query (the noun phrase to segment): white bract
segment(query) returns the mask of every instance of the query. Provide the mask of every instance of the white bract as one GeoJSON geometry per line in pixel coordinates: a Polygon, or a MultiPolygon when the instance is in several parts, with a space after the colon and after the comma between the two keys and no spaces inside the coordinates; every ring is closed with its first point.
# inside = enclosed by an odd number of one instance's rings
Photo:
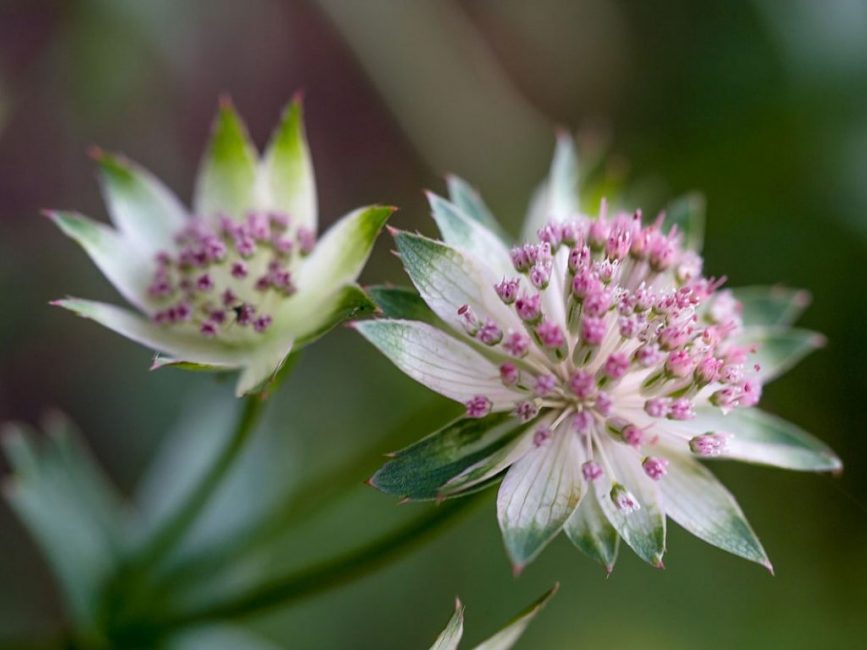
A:
{"type": "Polygon", "coordinates": [[[354,211],[338,221],[317,244],[317,202],[313,169],[304,131],[300,102],[295,100],[287,108],[264,153],[260,158],[233,106],[227,100],[221,103],[207,152],[201,160],[191,212],[153,175],[126,159],[97,150],[94,154],[113,228],[73,212],[53,211],[48,214],[66,234],[78,242],[117,290],[138,312],[94,301],[66,298],[55,303],[163,354],[154,360],[154,368],[170,365],[207,370],[242,370],[237,384],[238,396],[259,389],[275,374],[289,354],[347,318],[355,317],[373,307],[362,291],[354,284],[392,207],[372,206],[354,211]]]}
{"type": "Polygon", "coordinates": [[[620,538],[651,565],[662,566],[667,516],[707,542],[770,568],[770,561],[734,499],[698,459],[729,458],[799,470],[835,471],[841,462],[827,447],[795,426],[756,409],[763,386],[821,343],[821,335],[788,327],[807,303],[805,292],[771,289],[722,290],[724,281],[704,276],[698,251],[704,203],[694,196],[673,203],[666,214],[647,224],[639,212],[609,211],[604,201],[596,216],[579,210],[577,162],[570,137],[560,137],[549,177],[533,199],[525,228],[526,244],[510,246],[479,197],[462,181],[449,179],[450,199],[429,195],[432,212],[444,242],[394,230],[399,255],[420,297],[406,291],[379,289],[372,294],[389,318],[356,323],[357,330],[407,374],[432,389],[466,405],[466,416],[399,453],[374,476],[371,483],[384,491],[412,499],[445,498],[472,492],[502,478],[496,507],[505,545],[518,571],[562,530],[581,549],[612,570],[620,538]]]}

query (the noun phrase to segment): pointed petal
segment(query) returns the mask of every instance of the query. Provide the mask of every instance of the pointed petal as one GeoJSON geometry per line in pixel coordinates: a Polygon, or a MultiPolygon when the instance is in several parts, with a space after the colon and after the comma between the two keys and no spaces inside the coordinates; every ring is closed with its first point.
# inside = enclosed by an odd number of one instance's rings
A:
{"type": "Polygon", "coordinates": [[[491,401],[494,411],[511,409],[522,398],[522,394],[503,385],[496,365],[462,342],[428,324],[420,322],[382,319],[354,323],[354,327],[406,374],[431,389],[453,400],[464,402],[478,395],[483,395],[491,401]]]}
{"type": "Polygon", "coordinates": [[[273,379],[284,363],[292,350],[294,342],[289,336],[277,337],[256,346],[245,360],[237,381],[235,393],[237,397],[261,391],[266,387],[265,385],[273,379]]]}
{"type": "Polygon", "coordinates": [[[151,270],[149,260],[133,247],[127,239],[111,228],[77,213],[54,211],[47,214],[55,222],[62,232],[77,242],[111,283],[128,302],[141,309],[145,309],[148,303],[147,292],[151,270]]]}
{"type": "Polygon", "coordinates": [[[744,326],[785,326],[793,324],[811,301],[810,292],[800,289],[793,289],[780,286],[752,286],[732,289],[732,293],[742,306],[742,311],[741,315],[744,326]]]}
{"type": "Polygon", "coordinates": [[[757,352],[748,356],[748,364],[759,364],[758,377],[763,384],[767,384],[790,369],[811,352],[824,346],[825,338],[820,334],[808,330],[773,327],[756,327],[744,328],[736,339],[743,344],[758,344],[757,352]]]}
{"type": "Polygon", "coordinates": [[[316,245],[311,255],[302,262],[296,274],[296,282],[303,291],[311,291],[329,292],[344,284],[354,282],[360,273],[383,226],[395,208],[388,206],[371,206],[353,211],[334,224],[316,245]]]}
{"type": "Polygon", "coordinates": [[[515,276],[516,272],[512,263],[509,251],[499,238],[484,226],[469,217],[453,203],[429,191],[427,196],[432,212],[444,242],[450,246],[464,251],[468,256],[482,261],[492,272],[494,276],[499,278],[515,276]]]}
{"type": "Polygon", "coordinates": [[[464,612],[464,607],[460,600],[456,598],[455,610],[446,627],[439,636],[431,647],[431,650],[457,650],[458,646],[463,634],[464,612]]]}
{"type": "Polygon", "coordinates": [[[317,228],[317,201],[314,172],[305,132],[302,107],[300,99],[294,99],[284,112],[280,123],[273,134],[265,153],[259,173],[262,207],[278,209],[289,214],[294,225],[304,226],[315,232],[317,228]]]}
{"type": "Polygon", "coordinates": [[[330,293],[322,293],[314,291],[300,291],[284,302],[275,318],[274,331],[287,331],[296,342],[295,348],[299,348],[314,341],[342,322],[367,316],[374,312],[375,306],[366,294],[356,285],[345,285],[330,293]]]}
{"type": "Polygon", "coordinates": [[[378,285],[367,288],[367,293],[385,317],[395,319],[422,321],[434,325],[442,323],[439,319],[430,309],[414,288],[378,285]]]}
{"type": "Polygon", "coordinates": [[[695,460],[683,454],[673,453],[666,455],[669,462],[667,474],[658,482],[666,514],[688,531],[708,543],[731,553],[762,565],[771,570],[771,564],[762,546],[734,498],[709,470],[695,460]]]}
{"type": "Polygon", "coordinates": [[[597,500],[591,496],[583,499],[580,505],[566,523],[563,530],[572,543],[586,555],[600,563],[609,575],[612,572],[615,564],[619,546],[619,537],[616,531],[606,517],[597,500]]]}
{"type": "Polygon", "coordinates": [[[479,318],[490,317],[504,329],[523,330],[523,325],[515,312],[502,303],[492,286],[501,278],[496,278],[473,259],[444,243],[399,230],[394,236],[404,267],[423,299],[438,316],[458,332],[466,336],[458,316],[458,309],[465,304],[470,306],[479,318]]]}
{"type": "Polygon", "coordinates": [[[703,245],[705,224],[706,204],[704,196],[699,193],[690,193],[677,198],[667,205],[665,209],[666,218],[664,225],[666,229],[675,225],[683,235],[683,244],[686,249],[700,251],[703,245]]]}
{"type": "Polygon", "coordinates": [[[497,500],[498,519],[507,551],[517,572],[536,557],[541,551],[558,533],[579,504],[582,494],[582,480],[580,468],[580,442],[567,426],[560,426],[544,444],[534,448],[509,469],[500,487],[497,500]]]}
{"type": "Polygon", "coordinates": [[[150,370],[157,370],[165,368],[174,368],[181,369],[192,372],[224,372],[234,370],[234,366],[210,364],[204,364],[182,359],[178,359],[160,354],[157,354],[154,358],[151,365],[150,370]]]}
{"type": "Polygon", "coordinates": [[[219,108],[208,147],[200,166],[196,184],[193,206],[196,215],[206,217],[222,214],[235,218],[242,218],[250,210],[256,207],[256,182],[258,155],[250,140],[245,126],[230,101],[223,101],[219,108]]]}
{"type": "Polygon", "coordinates": [[[437,498],[441,487],[466,468],[481,460],[490,456],[522,434],[530,425],[517,423],[507,413],[498,413],[480,419],[462,418],[454,421],[419,441],[395,453],[392,459],[383,465],[369,481],[372,486],[388,494],[414,500],[425,500],[437,498]]]}
{"type": "Polygon", "coordinates": [[[496,634],[477,646],[473,650],[508,650],[512,648],[532,621],[559,589],[559,582],[516,617],[504,628],[496,634]]]}
{"type": "Polygon", "coordinates": [[[148,259],[158,251],[170,251],[175,248],[174,237],[188,222],[188,212],[172,192],[147,170],[121,157],[100,152],[95,156],[99,167],[103,193],[112,221],[133,245],[144,252],[148,259]]]}
{"type": "Polygon", "coordinates": [[[452,202],[469,217],[482,225],[495,235],[507,246],[511,240],[482,199],[480,195],[473,187],[457,176],[449,175],[447,181],[449,196],[452,202]]]}
{"type": "Polygon", "coordinates": [[[71,298],[55,301],[53,304],[67,309],[82,317],[90,319],[134,341],[150,348],[178,358],[206,365],[221,365],[237,367],[243,363],[243,350],[233,349],[219,343],[154,325],[130,311],[113,305],[93,301],[71,298]]]}
{"type": "Polygon", "coordinates": [[[522,241],[535,241],[537,230],[551,220],[561,222],[575,215],[578,211],[578,161],[573,138],[567,133],[559,133],[557,139],[555,150],[549,174],[534,196],[526,218],[522,235],[522,241]]]}
{"type": "Polygon", "coordinates": [[[631,450],[618,449],[615,443],[605,441],[605,452],[615,474],[615,480],[621,484],[632,493],[640,505],[640,509],[627,513],[618,509],[613,502],[610,495],[612,484],[611,477],[606,473],[594,482],[594,489],[598,503],[608,520],[623,539],[642,559],[656,567],[662,567],[662,557],[665,551],[665,517],[656,486],[652,480],[646,476],[641,468],[638,455],[631,450]]]}

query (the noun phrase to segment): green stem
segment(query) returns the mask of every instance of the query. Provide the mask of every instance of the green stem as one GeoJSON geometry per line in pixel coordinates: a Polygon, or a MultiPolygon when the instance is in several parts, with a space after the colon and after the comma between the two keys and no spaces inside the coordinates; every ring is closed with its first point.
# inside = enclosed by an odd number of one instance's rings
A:
{"type": "Polygon", "coordinates": [[[348,553],[284,577],[277,578],[226,601],[169,617],[158,623],[166,628],[178,627],[216,619],[236,618],[295,601],[342,585],[369,574],[375,569],[395,560],[456,520],[458,514],[465,512],[479,501],[478,494],[450,501],[436,507],[421,517],[384,536],[348,553]]]}

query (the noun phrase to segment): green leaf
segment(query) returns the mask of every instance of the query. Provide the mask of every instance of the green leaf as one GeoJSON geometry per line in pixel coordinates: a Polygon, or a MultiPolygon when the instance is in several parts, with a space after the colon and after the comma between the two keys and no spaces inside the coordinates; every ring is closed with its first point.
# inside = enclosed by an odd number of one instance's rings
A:
{"type": "Polygon", "coordinates": [[[762,546],[734,498],[708,469],[695,460],[677,452],[666,455],[669,462],[667,473],[658,483],[666,514],[688,531],[708,543],[733,554],[762,565],[772,572],[772,566],[762,546]]]}
{"type": "Polygon", "coordinates": [[[367,288],[367,293],[385,317],[402,320],[414,320],[436,325],[441,323],[440,319],[434,314],[417,292],[413,288],[379,285],[367,288]]]}
{"type": "Polygon", "coordinates": [[[579,180],[577,155],[573,138],[567,133],[563,132],[558,134],[553,158],[548,176],[535,193],[526,217],[522,235],[522,241],[535,241],[537,230],[551,220],[561,222],[570,218],[578,213],[578,186],[579,180]]]}
{"type": "Polygon", "coordinates": [[[152,271],[150,261],[129,240],[113,229],[77,213],[56,211],[46,213],[61,230],[66,235],[78,243],[110,282],[127,301],[141,309],[147,308],[148,300],[147,289],[152,271]]]}
{"type": "Polygon", "coordinates": [[[431,647],[431,650],[457,650],[458,646],[463,634],[464,614],[464,607],[460,600],[456,599],[455,606],[455,610],[446,627],[441,633],[431,647]]]}
{"type": "Polygon", "coordinates": [[[248,211],[256,207],[256,181],[258,162],[258,155],[250,140],[244,125],[230,101],[224,99],[220,105],[208,147],[199,169],[193,203],[195,215],[207,217],[223,214],[238,219],[244,217],[248,211]]]}
{"type": "Polygon", "coordinates": [[[498,518],[505,545],[516,573],[537,556],[541,551],[560,531],[567,520],[577,508],[582,496],[582,479],[580,465],[576,460],[580,457],[580,441],[569,429],[569,425],[558,427],[547,441],[529,451],[508,470],[498,492],[497,505],[498,518]]]}
{"type": "Polygon", "coordinates": [[[742,305],[742,318],[744,326],[785,326],[793,324],[811,301],[809,292],[798,289],[792,289],[780,286],[765,287],[761,286],[753,286],[731,289],[732,294],[742,305]]]}
{"type": "Polygon", "coordinates": [[[473,650],[509,650],[517,642],[531,622],[559,590],[559,582],[518,615],[510,621],[508,625],[496,634],[477,646],[473,650]]]}
{"type": "Polygon", "coordinates": [[[469,217],[482,225],[497,236],[507,246],[511,239],[505,232],[502,227],[486,205],[477,191],[462,179],[454,175],[448,175],[447,180],[449,195],[452,202],[469,217]]]}
{"type": "Polygon", "coordinates": [[[583,498],[580,505],[564,526],[564,531],[572,543],[585,554],[601,564],[609,576],[613,569],[616,561],[619,545],[619,537],[616,531],[606,517],[595,498],[583,498]]]}
{"type": "Polygon", "coordinates": [[[604,441],[605,453],[615,474],[614,480],[621,484],[632,493],[640,505],[640,510],[627,513],[618,509],[611,499],[612,480],[607,472],[593,482],[594,489],[598,503],[608,520],[623,539],[643,560],[656,567],[661,568],[663,555],[665,551],[665,514],[659,501],[659,497],[655,483],[643,473],[637,454],[628,449],[629,458],[622,458],[624,450],[617,447],[615,442],[604,441]]]}
{"type": "Polygon", "coordinates": [[[699,252],[702,247],[704,238],[706,203],[704,196],[699,193],[690,193],[677,198],[667,205],[665,209],[666,218],[664,224],[664,228],[669,228],[676,225],[678,230],[683,233],[683,241],[685,248],[699,252]]]}
{"type": "Polygon", "coordinates": [[[441,487],[466,468],[491,455],[525,431],[528,425],[518,425],[508,413],[496,413],[480,419],[464,418],[458,419],[410,446],[395,453],[392,458],[369,479],[372,486],[388,494],[414,500],[429,500],[438,498],[441,487]]]}
{"type": "Polygon", "coordinates": [[[747,345],[757,344],[759,349],[748,357],[748,365],[759,364],[758,377],[764,385],[786,372],[811,352],[824,346],[825,337],[813,331],[783,327],[763,327],[755,326],[744,329],[737,337],[737,342],[747,345]]]}
{"type": "Polygon", "coordinates": [[[317,228],[317,200],[314,171],[305,133],[301,100],[296,98],[287,106],[266,150],[260,170],[261,186],[265,194],[262,200],[265,207],[278,209],[289,214],[294,225],[302,225],[315,232],[317,228]]]}
{"type": "Polygon", "coordinates": [[[466,252],[469,256],[483,261],[498,277],[509,277],[515,274],[509,251],[497,235],[481,224],[468,216],[453,203],[428,191],[427,197],[435,220],[445,243],[466,252]]]}
{"type": "Polygon", "coordinates": [[[335,223],[316,245],[312,253],[301,264],[296,273],[296,282],[300,291],[308,291],[331,292],[340,286],[356,280],[367,260],[378,235],[395,208],[388,206],[371,206],[355,210],[335,223]]]}
{"type": "Polygon", "coordinates": [[[521,400],[522,394],[502,384],[498,367],[466,344],[428,324],[415,321],[379,319],[353,323],[354,327],[406,374],[427,387],[455,401],[464,402],[481,394],[491,401],[493,410],[511,409],[516,402],[521,400]]]}
{"type": "Polygon", "coordinates": [[[98,151],[95,158],[99,166],[104,198],[113,222],[137,250],[143,252],[148,260],[156,251],[169,251],[175,248],[174,237],[188,222],[188,212],[173,193],[148,171],[121,157],[98,151]]]}
{"type": "Polygon", "coordinates": [[[92,635],[96,630],[101,609],[103,586],[118,564],[127,524],[119,496],[93,461],[80,438],[67,421],[59,416],[53,416],[46,424],[47,437],[37,446],[35,434],[18,425],[7,425],[3,432],[2,443],[13,472],[4,487],[4,493],[12,508],[43,551],[57,579],[70,613],[78,628],[86,635],[92,635]]]}

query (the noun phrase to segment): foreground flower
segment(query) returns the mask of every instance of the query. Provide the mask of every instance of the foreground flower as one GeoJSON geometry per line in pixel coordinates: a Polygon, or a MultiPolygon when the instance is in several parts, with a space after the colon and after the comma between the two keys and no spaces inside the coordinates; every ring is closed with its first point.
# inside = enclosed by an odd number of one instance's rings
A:
{"type": "Polygon", "coordinates": [[[353,284],[392,208],[374,205],[345,215],[317,244],[317,203],[313,170],[304,133],[300,102],[294,100],[287,108],[261,160],[232,105],[227,100],[221,103],[210,143],[198,175],[192,213],[188,212],[170,191],[147,171],[124,159],[95,150],[104,196],[115,229],[75,213],[56,211],[47,213],[65,233],[77,241],[126,300],[139,310],[142,316],[112,305],[76,299],[60,300],[56,303],[168,356],[156,358],[154,368],[169,365],[215,370],[241,369],[237,390],[238,395],[254,391],[275,374],[291,350],[299,348],[347,318],[356,317],[372,306],[362,291],[353,284]]]}
{"type": "MultiPolygon", "coordinates": [[[[475,647],[475,650],[510,650],[519,639],[533,619],[556,593],[559,588],[559,584],[556,585],[514,618],[509,624],[494,635],[475,647]]],[[[458,598],[455,605],[455,611],[445,628],[430,650],[457,650],[463,634],[464,607],[458,598]]]]}
{"type": "Polygon", "coordinates": [[[562,137],[548,179],[533,201],[525,230],[529,242],[509,248],[480,198],[458,179],[450,179],[451,200],[429,196],[444,243],[406,232],[393,231],[402,262],[424,302],[408,290],[378,289],[372,293],[389,319],[355,323],[358,330],[407,374],[441,394],[465,404],[467,415],[399,453],[370,480],[380,490],[410,499],[438,499],[467,494],[502,479],[496,506],[505,544],[517,572],[563,529],[577,547],[612,570],[621,537],[644,561],[662,567],[667,516],[701,539],[770,568],[770,561],[734,499],[699,460],[727,458],[799,470],[835,471],[841,462],[825,445],[795,426],[755,408],[763,386],[823,341],[818,334],[788,327],[807,303],[804,292],[775,289],[723,290],[723,280],[704,276],[697,249],[703,204],[693,197],[673,204],[667,216],[645,224],[640,213],[608,212],[604,202],[597,217],[578,212],[576,163],[570,139],[562,137]]]}

